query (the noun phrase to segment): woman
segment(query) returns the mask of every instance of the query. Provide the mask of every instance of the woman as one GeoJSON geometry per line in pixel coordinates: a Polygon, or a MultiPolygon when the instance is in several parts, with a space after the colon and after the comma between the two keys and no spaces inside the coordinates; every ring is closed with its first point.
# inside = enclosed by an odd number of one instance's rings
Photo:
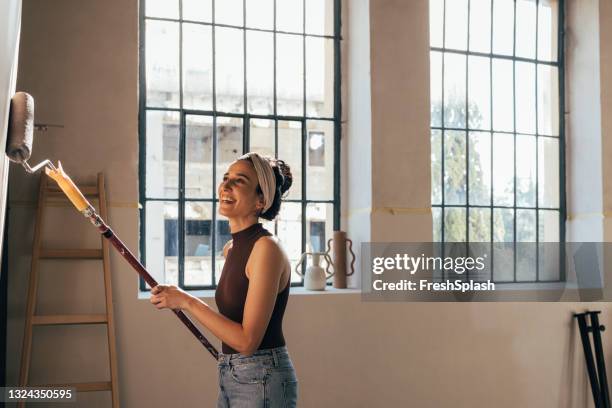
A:
{"type": "Polygon", "coordinates": [[[291,269],[287,256],[275,237],[261,225],[259,217],[272,221],[278,215],[283,195],[293,183],[289,166],[281,160],[264,157],[252,152],[240,157],[230,165],[218,187],[219,213],[228,218],[232,239],[225,245],[223,252],[226,259],[215,295],[219,314],[201,300],[172,285],[158,285],[152,288],[150,301],[158,308],[181,309],[186,310],[223,342],[218,364],[220,385],[217,407],[293,407],[297,405],[298,382],[291,358],[288,353],[282,331],[282,321],[289,293],[291,269]]]}

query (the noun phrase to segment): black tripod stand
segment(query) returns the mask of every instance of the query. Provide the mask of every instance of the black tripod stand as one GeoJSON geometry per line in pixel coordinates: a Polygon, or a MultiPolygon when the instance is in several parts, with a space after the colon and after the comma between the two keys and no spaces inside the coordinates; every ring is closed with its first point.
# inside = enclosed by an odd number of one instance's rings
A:
{"type": "Polygon", "coordinates": [[[598,315],[601,311],[588,311],[586,312],[573,315],[577,320],[580,331],[581,339],[584,351],[589,378],[595,405],[596,408],[611,408],[606,372],[604,355],[602,347],[601,332],[605,330],[604,326],[599,324],[598,315]],[[595,350],[596,363],[594,362],[589,333],[593,334],[593,346],[595,350]],[[587,316],[590,316],[590,326],[588,325],[587,316]]]}

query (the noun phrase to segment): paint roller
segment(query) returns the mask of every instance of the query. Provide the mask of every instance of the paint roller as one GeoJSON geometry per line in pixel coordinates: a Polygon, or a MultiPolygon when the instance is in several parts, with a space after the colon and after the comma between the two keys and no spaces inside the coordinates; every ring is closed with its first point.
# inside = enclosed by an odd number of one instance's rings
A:
{"type": "MultiPolygon", "coordinates": [[[[93,225],[97,227],[101,235],[109,241],[145,281],[152,287],[159,285],[155,280],[121,240],[116,236],[114,232],[97,213],[95,209],[87,200],[75,184],[64,171],[60,161],[56,169],[51,161],[45,160],[32,168],[27,162],[31,157],[33,142],[34,116],[34,100],[30,95],[24,92],[18,92],[11,100],[6,150],[9,160],[22,165],[28,174],[33,174],[44,167],[46,175],[53,179],[71,202],[93,225]]],[[[216,360],[219,353],[187,316],[180,310],[172,310],[216,360]]]]}

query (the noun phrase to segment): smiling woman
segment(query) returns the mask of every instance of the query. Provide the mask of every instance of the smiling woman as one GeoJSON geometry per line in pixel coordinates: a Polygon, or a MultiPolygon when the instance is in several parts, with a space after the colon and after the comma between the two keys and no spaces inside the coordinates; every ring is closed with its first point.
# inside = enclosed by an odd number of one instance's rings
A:
{"type": "Polygon", "coordinates": [[[282,198],[292,184],[292,175],[289,167],[281,160],[261,156],[253,151],[240,157],[230,165],[218,187],[218,194],[220,198],[219,213],[228,218],[232,238],[222,251],[226,259],[215,296],[219,312],[214,311],[204,302],[173,285],[158,285],[151,290],[151,302],[158,308],[185,309],[223,342],[218,364],[220,380],[218,407],[240,406],[247,407],[263,406],[266,401],[270,407],[291,407],[297,405],[298,381],[282,330],[282,323],[291,285],[291,269],[288,257],[278,241],[259,221],[259,217],[272,221],[279,214],[282,198]]]}

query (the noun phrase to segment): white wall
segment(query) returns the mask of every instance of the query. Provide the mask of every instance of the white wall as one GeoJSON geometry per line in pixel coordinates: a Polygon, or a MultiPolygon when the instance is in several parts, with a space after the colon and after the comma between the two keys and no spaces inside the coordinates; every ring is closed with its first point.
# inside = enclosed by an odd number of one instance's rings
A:
{"type": "MultiPolygon", "coordinates": [[[[283,329],[300,379],[300,407],[492,407],[587,407],[591,398],[573,312],[591,308],[603,310],[603,324],[611,325],[609,304],[545,303],[362,303],[359,294],[292,294],[288,305],[283,329]]],[[[427,0],[353,0],[345,3],[344,116],[348,120],[343,137],[343,226],[355,241],[431,240],[431,217],[429,213],[429,98],[427,0]]],[[[65,125],[63,130],[53,130],[37,141],[38,157],[61,159],[70,175],[79,181],[91,181],[100,169],[108,176],[111,225],[130,248],[138,249],[137,176],[137,5],[135,1],[24,1],[24,32],[19,85],[37,97],[40,118],[65,125]]],[[[137,300],[138,277],[114,251],[112,261],[121,401],[126,407],[215,406],[218,380],[214,361],[170,311],[156,311],[147,300],[137,300]]],[[[31,247],[36,180],[17,173],[11,176],[11,269],[8,380],[17,379],[23,324],[24,302],[31,247]]],[[[103,379],[105,374],[103,333],[89,327],[82,336],[68,329],[41,330],[35,348],[33,375],[37,378],[103,379]]],[[[94,262],[48,264],[41,274],[45,288],[40,307],[45,314],[60,310],[91,312],[103,310],[99,267],[94,262]],[[93,285],[96,295],[87,295],[93,285]]],[[[95,231],[70,207],[54,207],[47,226],[63,233],[45,236],[47,245],[62,246],[82,244],[92,247],[99,243],[95,231]]],[[[612,73],[604,64],[612,52],[612,44],[601,41],[601,83],[609,91],[612,73]]],[[[602,94],[602,133],[611,136],[603,119],[612,116],[612,99],[602,94]]],[[[107,396],[83,396],[80,406],[109,406],[107,396]]],[[[612,6],[600,6],[601,30],[612,17],[612,6]]],[[[604,331],[605,350],[610,350],[612,338],[604,331]]],[[[612,187],[612,181],[604,180],[604,199],[612,187]]]]}

